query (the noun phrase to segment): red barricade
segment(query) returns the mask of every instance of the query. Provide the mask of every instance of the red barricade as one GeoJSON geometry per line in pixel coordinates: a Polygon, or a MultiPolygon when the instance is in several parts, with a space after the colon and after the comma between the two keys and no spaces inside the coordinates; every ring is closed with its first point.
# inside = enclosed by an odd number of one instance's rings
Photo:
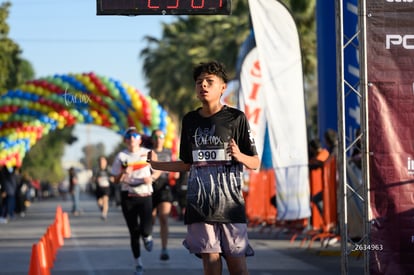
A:
{"type": "Polygon", "coordinates": [[[266,223],[267,224],[271,224],[275,223],[277,211],[275,207],[272,205],[271,200],[276,194],[276,182],[275,175],[273,169],[269,170],[253,171],[251,170],[248,183],[246,183],[248,186],[248,190],[245,195],[246,207],[246,213],[248,220],[250,226],[266,223]]]}
{"type": "Polygon", "coordinates": [[[326,239],[333,238],[340,238],[335,231],[338,223],[337,204],[337,173],[336,156],[330,156],[323,166],[322,171],[323,197],[323,205],[322,228],[321,232],[313,235],[310,242],[309,246],[311,246],[313,242],[318,239],[322,241],[326,239]]]}
{"type": "MultiPolygon", "coordinates": [[[[311,197],[315,196],[319,193],[323,192],[323,174],[324,168],[316,166],[311,168],[309,172],[310,193],[311,197]]],[[[311,202],[311,221],[312,229],[316,231],[321,230],[324,224],[322,215],[319,210],[315,203],[311,202]]],[[[329,153],[326,149],[322,149],[315,158],[316,162],[324,163],[329,157],[329,153]]],[[[316,164],[310,161],[310,165],[316,164]]]]}

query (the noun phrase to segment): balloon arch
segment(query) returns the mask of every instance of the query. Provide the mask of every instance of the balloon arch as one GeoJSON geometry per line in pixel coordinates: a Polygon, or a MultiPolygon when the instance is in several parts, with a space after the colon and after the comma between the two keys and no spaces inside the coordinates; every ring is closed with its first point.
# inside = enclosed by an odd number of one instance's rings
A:
{"type": "Polygon", "coordinates": [[[119,81],[90,72],[89,73],[58,75],[50,76],[29,81],[15,89],[1,93],[0,98],[0,165],[13,166],[21,166],[24,156],[38,140],[52,131],[79,123],[98,125],[112,130],[120,134],[128,127],[134,126],[142,133],[149,135],[152,130],[158,128],[166,132],[166,141],[165,146],[176,152],[177,141],[176,132],[176,127],[171,118],[155,99],[142,94],[135,88],[119,81]]]}

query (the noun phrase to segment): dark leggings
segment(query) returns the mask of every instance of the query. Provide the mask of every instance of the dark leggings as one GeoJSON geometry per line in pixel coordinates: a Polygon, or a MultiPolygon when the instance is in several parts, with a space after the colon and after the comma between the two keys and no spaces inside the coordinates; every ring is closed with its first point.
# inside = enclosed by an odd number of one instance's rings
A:
{"type": "Polygon", "coordinates": [[[132,251],[135,258],[140,257],[140,237],[146,237],[152,234],[152,196],[142,197],[129,197],[127,192],[122,192],[122,201],[121,205],[123,214],[130,234],[130,242],[132,251]]]}

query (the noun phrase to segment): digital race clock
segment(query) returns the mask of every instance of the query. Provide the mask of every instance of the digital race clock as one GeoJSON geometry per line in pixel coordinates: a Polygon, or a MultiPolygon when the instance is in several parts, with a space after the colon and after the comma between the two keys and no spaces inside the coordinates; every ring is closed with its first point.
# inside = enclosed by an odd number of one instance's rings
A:
{"type": "Polygon", "coordinates": [[[131,16],[138,15],[211,15],[218,14],[229,15],[231,12],[231,0],[97,0],[97,15],[127,15],[131,16]]]}

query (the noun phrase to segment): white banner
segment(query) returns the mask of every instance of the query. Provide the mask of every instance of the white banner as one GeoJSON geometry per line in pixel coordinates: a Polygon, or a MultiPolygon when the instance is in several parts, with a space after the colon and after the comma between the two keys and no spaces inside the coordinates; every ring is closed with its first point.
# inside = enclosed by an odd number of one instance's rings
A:
{"type": "Polygon", "coordinates": [[[264,136],[266,124],[266,120],[264,106],[265,105],[264,96],[262,89],[262,80],[258,56],[257,48],[253,47],[245,56],[243,60],[240,72],[240,80],[239,101],[240,109],[244,111],[249,122],[255,142],[259,158],[262,157],[264,142],[264,136]]]}
{"type": "Polygon", "coordinates": [[[310,199],[308,161],[306,123],[302,68],[300,46],[296,25],[291,15],[284,5],[275,0],[249,0],[250,9],[260,64],[262,79],[261,93],[264,97],[264,109],[267,120],[272,154],[272,160],[276,176],[277,210],[279,220],[292,220],[310,217],[310,199]]]}

